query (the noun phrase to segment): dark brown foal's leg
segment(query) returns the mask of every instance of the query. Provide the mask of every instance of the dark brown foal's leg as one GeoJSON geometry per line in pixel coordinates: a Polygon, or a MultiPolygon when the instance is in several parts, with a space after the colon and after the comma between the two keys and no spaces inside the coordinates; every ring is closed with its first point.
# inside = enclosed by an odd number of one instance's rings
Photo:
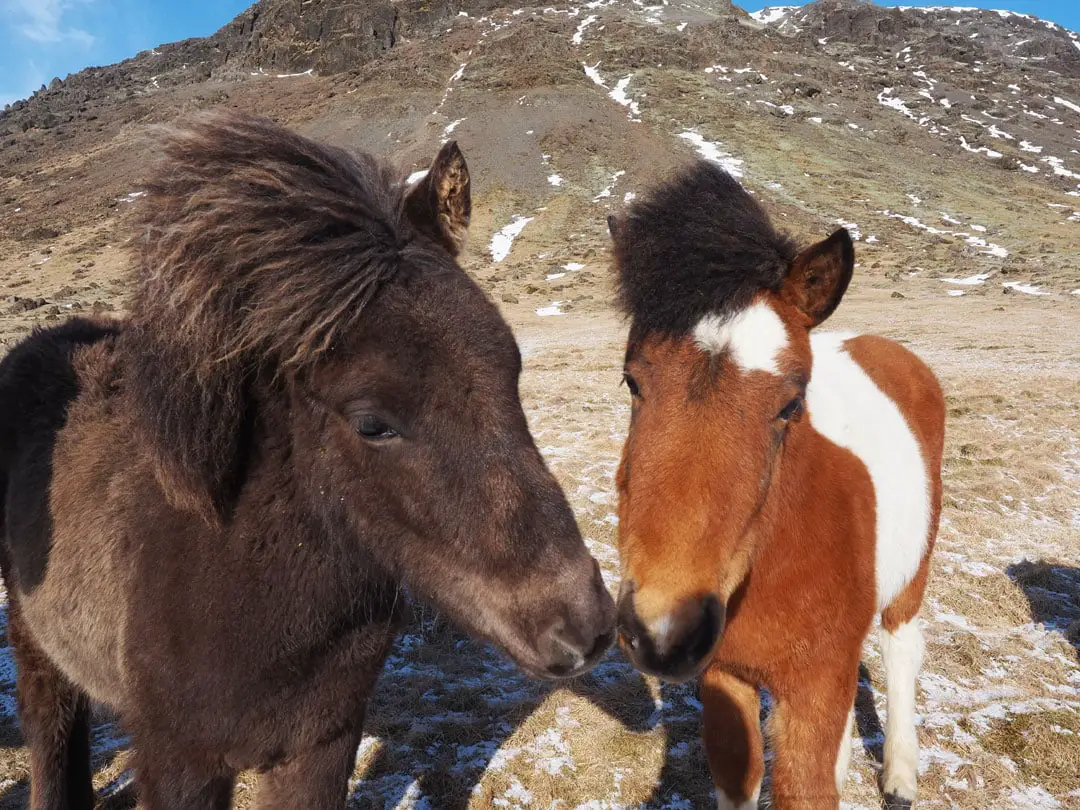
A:
{"type": "Polygon", "coordinates": [[[226,810],[230,807],[235,780],[235,772],[221,765],[205,766],[182,758],[184,752],[169,749],[170,740],[162,740],[160,745],[145,745],[140,742],[139,735],[135,735],[136,783],[140,810],[226,810]]]}
{"type": "Polygon", "coordinates": [[[342,735],[319,746],[289,757],[286,761],[261,775],[255,810],[293,810],[300,807],[310,810],[342,810],[346,803],[349,777],[355,766],[356,751],[361,737],[361,729],[358,725],[355,732],[342,735]]]}
{"type": "Polygon", "coordinates": [[[17,598],[13,591],[9,594],[8,634],[17,667],[17,696],[21,729],[29,750],[31,777],[30,810],[87,810],[94,805],[89,741],[90,723],[89,702],[85,694],[71,683],[38,647],[23,622],[17,598]]]}

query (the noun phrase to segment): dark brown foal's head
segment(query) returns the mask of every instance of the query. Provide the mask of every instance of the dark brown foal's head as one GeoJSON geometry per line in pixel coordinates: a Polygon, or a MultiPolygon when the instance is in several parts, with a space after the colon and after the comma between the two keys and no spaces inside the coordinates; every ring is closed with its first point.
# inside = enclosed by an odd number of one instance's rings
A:
{"type": "Polygon", "coordinates": [[[764,525],[760,518],[769,497],[782,497],[772,485],[784,463],[788,434],[800,419],[811,370],[809,330],[829,316],[845,291],[853,269],[853,248],[845,230],[797,255],[792,243],[774,230],[761,207],[731,176],[703,162],[633,206],[624,218],[610,220],[622,301],[632,321],[624,372],[632,398],[632,419],[618,474],[620,551],[623,573],[618,622],[624,647],[638,668],[676,681],[692,677],[708,662],[722,635],[729,600],[748,574],[764,525]]]}
{"type": "Polygon", "coordinates": [[[129,382],[155,451],[158,473],[178,505],[222,524],[245,486],[245,469],[266,443],[284,447],[292,496],[332,542],[345,543],[376,569],[407,585],[472,631],[498,642],[530,673],[549,677],[576,674],[593,663],[613,639],[614,606],[583,543],[564,495],[545,465],[529,433],[517,391],[521,360],[513,335],[493,304],[456,263],[470,215],[470,180],[465,161],[453,142],[443,147],[425,179],[411,187],[375,159],[320,146],[260,118],[212,117],[171,136],[143,217],[142,282],[133,307],[135,328],[152,348],[129,382]]]}

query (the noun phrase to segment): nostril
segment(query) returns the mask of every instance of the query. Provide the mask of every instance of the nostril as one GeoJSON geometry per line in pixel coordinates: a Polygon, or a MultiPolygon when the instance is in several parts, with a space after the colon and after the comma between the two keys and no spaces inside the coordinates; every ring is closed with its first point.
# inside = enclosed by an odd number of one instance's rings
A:
{"type": "Polygon", "coordinates": [[[724,619],[723,608],[717,597],[710,595],[701,604],[700,622],[685,643],[687,656],[692,660],[699,660],[709,654],[716,643],[721,633],[724,619]]]}
{"type": "Polygon", "coordinates": [[[582,667],[585,662],[585,657],[582,652],[562,638],[555,637],[552,644],[554,655],[550,668],[554,674],[566,674],[582,667]]]}

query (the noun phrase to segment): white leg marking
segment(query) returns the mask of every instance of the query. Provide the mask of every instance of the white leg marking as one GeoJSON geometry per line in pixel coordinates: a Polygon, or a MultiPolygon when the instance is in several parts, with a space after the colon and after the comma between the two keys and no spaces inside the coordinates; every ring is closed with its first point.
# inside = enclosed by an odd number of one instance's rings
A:
{"type": "Polygon", "coordinates": [[[887,713],[885,737],[883,785],[885,794],[891,794],[912,801],[916,798],[918,765],[918,742],[915,723],[915,698],[917,679],[922,663],[924,643],[916,618],[898,628],[894,634],[882,629],[880,635],[881,650],[885,671],[887,691],[887,713]]]}
{"type": "Polygon", "coordinates": [[[760,791],[760,782],[753,792],[751,796],[741,803],[736,804],[733,800],[731,800],[723,790],[717,789],[718,806],[718,810],[757,810],[758,806],[760,791]]]}
{"type": "Polygon", "coordinates": [[[876,549],[875,562],[878,610],[883,610],[915,576],[926,549],[930,522],[930,484],[919,442],[895,402],[885,395],[845,349],[843,343],[854,336],[840,333],[814,333],[811,337],[813,364],[807,395],[807,408],[812,426],[828,440],[851,451],[866,465],[876,496],[876,549]]]}
{"type": "Polygon", "coordinates": [[[835,779],[838,793],[842,793],[842,789],[847,775],[852,754],[852,733],[854,725],[855,715],[854,705],[849,712],[843,736],[840,742],[835,770],[835,779]]]}
{"type": "Polygon", "coordinates": [[[777,362],[780,353],[789,343],[788,335],[783,322],[773,308],[763,301],[757,301],[738,313],[726,318],[716,315],[708,315],[702,318],[694,328],[693,334],[696,345],[702,350],[715,355],[729,351],[735,363],[744,371],[760,370],[773,374],[780,374],[777,362]]]}

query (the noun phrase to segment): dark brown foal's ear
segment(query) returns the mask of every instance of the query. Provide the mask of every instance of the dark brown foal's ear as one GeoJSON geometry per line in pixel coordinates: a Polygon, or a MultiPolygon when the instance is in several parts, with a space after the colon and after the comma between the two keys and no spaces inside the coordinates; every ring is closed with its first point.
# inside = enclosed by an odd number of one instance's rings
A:
{"type": "Polygon", "coordinates": [[[420,230],[444,246],[455,257],[463,250],[471,215],[471,183],[467,164],[455,141],[450,141],[442,147],[426,176],[419,181],[408,193],[406,200],[406,212],[411,222],[420,230]]]}
{"type": "Polygon", "coordinates": [[[836,308],[845,292],[852,277],[854,266],[854,248],[848,230],[841,228],[826,239],[811,246],[796,256],[786,277],[781,292],[781,297],[805,313],[810,320],[810,328],[815,327],[827,319],[836,308]]]}

